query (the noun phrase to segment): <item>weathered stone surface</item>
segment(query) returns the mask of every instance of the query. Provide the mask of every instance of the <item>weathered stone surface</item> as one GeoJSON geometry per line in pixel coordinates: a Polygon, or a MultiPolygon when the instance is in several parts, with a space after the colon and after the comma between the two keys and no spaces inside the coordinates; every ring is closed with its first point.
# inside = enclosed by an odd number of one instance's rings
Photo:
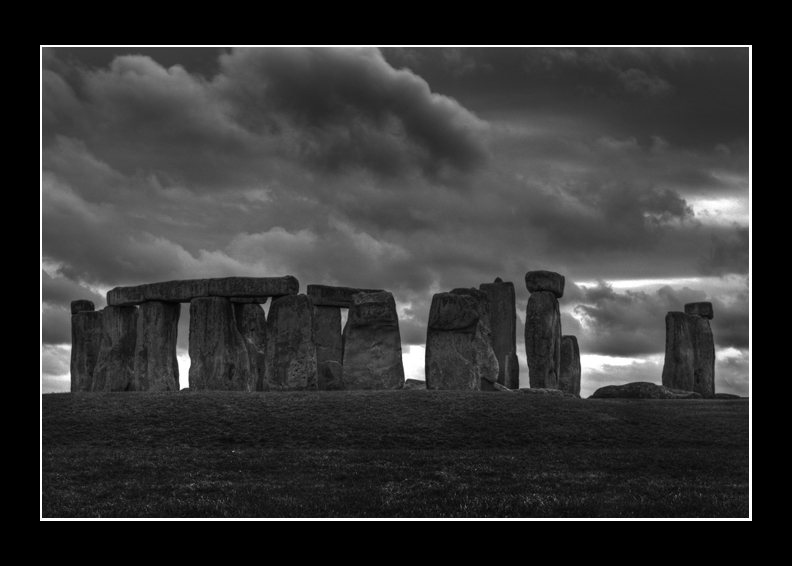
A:
{"type": "Polygon", "coordinates": [[[684,314],[700,316],[711,320],[714,315],[712,304],[711,302],[697,302],[693,303],[688,303],[684,305],[684,314]]]}
{"type": "Polygon", "coordinates": [[[263,296],[265,297],[231,297],[230,301],[235,304],[254,304],[263,306],[268,301],[269,297],[263,296]]]}
{"type": "Polygon", "coordinates": [[[343,357],[343,381],[345,389],[401,389],[405,380],[402,359],[402,349],[395,302],[392,294],[386,291],[369,293],[363,292],[354,294],[348,316],[343,357]]]}
{"type": "Polygon", "coordinates": [[[694,368],[695,356],[693,343],[690,332],[691,328],[689,321],[689,316],[682,312],[668,312],[665,319],[666,327],[665,359],[662,375],[662,383],[665,387],[689,391],[694,391],[694,368]]]}
{"type": "Polygon", "coordinates": [[[652,383],[646,382],[634,382],[619,386],[617,385],[606,386],[598,389],[592,394],[590,398],[618,398],[641,399],[702,399],[701,395],[695,392],[670,388],[652,383]]]}
{"type": "Polygon", "coordinates": [[[295,277],[291,276],[256,278],[250,277],[234,277],[209,279],[209,292],[211,296],[234,297],[260,297],[269,296],[276,297],[290,295],[295,295],[299,293],[299,282],[295,277]]]}
{"type": "Polygon", "coordinates": [[[579,396],[580,392],[581,371],[579,347],[576,337],[572,335],[563,335],[561,341],[561,357],[558,388],[564,392],[579,396]]]}
{"type": "Polygon", "coordinates": [[[527,289],[532,293],[539,292],[552,292],[556,298],[562,298],[564,292],[565,280],[564,276],[554,272],[541,270],[527,272],[525,276],[525,281],[527,289]]]}
{"type": "Polygon", "coordinates": [[[81,311],[71,316],[71,334],[72,342],[70,367],[72,392],[83,391],[91,391],[93,382],[95,367],[98,359],[103,333],[103,311],[81,311]]]}
{"type": "Polygon", "coordinates": [[[742,397],[738,395],[723,393],[715,393],[714,398],[714,399],[731,400],[738,399],[742,399],[742,397]]]}
{"type": "Polygon", "coordinates": [[[470,296],[448,293],[438,293],[433,296],[428,323],[428,328],[432,330],[461,332],[471,334],[475,334],[479,319],[479,314],[476,300],[470,296]]]}
{"type": "Polygon", "coordinates": [[[266,317],[263,309],[258,303],[236,303],[231,299],[238,331],[244,340],[247,347],[251,381],[248,388],[252,391],[263,391],[266,366],[266,317]]]}
{"type": "Polygon", "coordinates": [[[708,319],[700,316],[688,315],[688,321],[693,351],[693,385],[692,390],[701,394],[703,398],[713,398],[715,394],[715,355],[714,340],[708,319]]]}
{"type": "Polygon", "coordinates": [[[497,382],[493,384],[493,390],[498,391],[511,392],[513,393],[517,391],[504,386],[497,382]]]}
{"type": "Polygon", "coordinates": [[[473,340],[475,348],[474,353],[475,357],[474,362],[478,367],[482,381],[481,389],[485,391],[494,391],[493,383],[497,382],[499,371],[499,364],[492,346],[490,306],[489,296],[486,292],[473,288],[457,288],[450,293],[465,296],[469,296],[475,299],[479,316],[478,326],[473,340]]]}
{"type": "Polygon", "coordinates": [[[553,388],[521,388],[517,391],[528,394],[535,395],[549,396],[556,397],[565,397],[566,395],[563,391],[553,388]]]}
{"type": "Polygon", "coordinates": [[[135,354],[136,344],[138,307],[104,307],[103,312],[103,334],[94,376],[92,391],[135,391],[135,354]]]}
{"type": "Polygon", "coordinates": [[[421,380],[413,379],[406,379],[404,385],[402,389],[409,390],[426,390],[426,382],[421,380]]]}
{"type": "Polygon", "coordinates": [[[308,295],[291,295],[274,299],[270,307],[267,322],[266,370],[263,389],[279,391],[290,390],[317,390],[318,382],[313,324],[313,306],[308,295]]]}
{"type": "Polygon", "coordinates": [[[299,282],[292,276],[259,278],[245,277],[236,277],[209,279],[179,280],[147,284],[129,287],[117,287],[107,292],[107,305],[112,306],[125,306],[138,305],[146,301],[156,301],[186,303],[195,298],[214,296],[255,299],[258,303],[265,297],[297,294],[299,290],[299,282]]]}
{"type": "Polygon", "coordinates": [[[91,311],[95,311],[95,306],[93,302],[89,300],[76,300],[71,302],[70,306],[72,315],[79,313],[77,312],[91,311]]]}
{"type": "Polygon", "coordinates": [[[132,306],[139,305],[146,300],[143,293],[143,286],[134,286],[132,287],[116,287],[107,292],[106,297],[107,306],[132,306]]]}
{"type": "Polygon", "coordinates": [[[318,380],[318,390],[342,390],[344,386],[342,375],[343,345],[341,323],[341,312],[340,307],[328,306],[319,306],[314,303],[313,310],[314,338],[316,347],[318,380]]]}
{"type": "Polygon", "coordinates": [[[498,383],[512,389],[519,389],[519,365],[516,358],[516,303],[514,286],[512,282],[503,282],[498,277],[494,283],[480,284],[480,289],[489,295],[491,336],[494,353],[499,364],[498,383]]]}
{"type": "Polygon", "coordinates": [[[145,300],[150,301],[158,301],[187,303],[196,298],[209,296],[209,279],[195,279],[193,280],[177,280],[141,285],[142,293],[145,300]]]}
{"type": "Polygon", "coordinates": [[[306,293],[311,299],[314,305],[321,306],[331,306],[347,308],[351,307],[353,295],[360,292],[373,293],[382,292],[382,289],[367,289],[343,287],[320,285],[308,285],[306,293]]]}
{"type": "Polygon", "coordinates": [[[177,303],[154,301],[142,303],[138,310],[137,325],[137,337],[135,353],[135,391],[179,391],[179,371],[176,353],[176,347],[181,305],[177,303]]]}
{"type": "Polygon", "coordinates": [[[561,333],[560,310],[558,301],[553,293],[548,291],[536,291],[531,293],[527,305],[525,331],[525,342],[530,388],[558,389],[560,369],[561,333]]]}

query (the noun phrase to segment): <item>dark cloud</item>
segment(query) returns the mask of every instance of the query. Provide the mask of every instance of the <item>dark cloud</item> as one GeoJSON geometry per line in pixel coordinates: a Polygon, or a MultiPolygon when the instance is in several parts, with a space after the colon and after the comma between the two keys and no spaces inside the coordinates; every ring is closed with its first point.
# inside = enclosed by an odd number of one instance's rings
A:
{"type": "Polygon", "coordinates": [[[93,302],[97,310],[103,308],[105,304],[105,297],[93,290],[75,281],[61,277],[52,277],[47,272],[42,270],[41,274],[42,286],[42,301],[52,306],[64,308],[70,308],[71,301],[81,299],[89,300],[93,302]]]}
{"type": "Polygon", "coordinates": [[[41,317],[42,344],[53,345],[71,345],[71,314],[70,309],[42,304],[41,317]]]}
{"type": "Polygon", "coordinates": [[[712,234],[710,245],[701,255],[701,273],[708,275],[723,275],[729,273],[737,273],[744,274],[748,272],[750,251],[749,232],[747,227],[735,225],[731,231],[725,234],[712,234]]]}

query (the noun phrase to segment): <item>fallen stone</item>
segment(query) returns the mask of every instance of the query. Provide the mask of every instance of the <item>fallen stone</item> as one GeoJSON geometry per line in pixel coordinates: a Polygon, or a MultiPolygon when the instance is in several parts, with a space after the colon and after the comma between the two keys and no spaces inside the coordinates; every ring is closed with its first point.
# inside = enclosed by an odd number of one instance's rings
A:
{"type": "Polygon", "coordinates": [[[231,300],[238,330],[245,342],[247,348],[251,380],[249,386],[249,391],[263,391],[266,366],[266,317],[263,308],[257,303],[235,303],[231,300]]]}
{"type": "Polygon", "coordinates": [[[425,361],[426,388],[436,390],[481,390],[482,381],[480,369],[476,363],[476,350],[475,337],[479,327],[479,313],[477,300],[471,296],[448,293],[438,293],[433,296],[429,317],[425,361]]]}
{"type": "Polygon", "coordinates": [[[103,333],[103,311],[80,311],[71,316],[71,338],[72,342],[70,366],[70,391],[75,392],[80,391],[84,392],[92,390],[94,373],[100,350],[103,333]]]}
{"type": "Polygon", "coordinates": [[[72,315],[76,314],[79,312],[89,311],[94,311],[95,307],[93,302],[89,300],[76,300],[71,302],[70,306],[72,315]]]}
{"type": "Polygon", "coordinates": [[[561,334],[560,310],[558,301],[553,293],[548,291],[536,291],[531,293],[527,304],[525,330],[525,342],[530,388],[537,388],[558,389],[560,369],[561,334]]]}
{"type": "Polygon", "coordinates": [[[138,310],[137,323],[137,336],[134,365],[135,371],[135,391],[179,391],[179,371],[176,353],[176,348],[181,305],[177,303],[155,301],[143,302],[138,310]]]}
{"type": "Polygon", "coordinates": [[[564,392],[558,389],[550,388],[521,388],[517,391],[528,394],[535,395],[549,396],[554,397],[564,397],[566,396],[564,392]]]}
{"type": "Polygon", "coordinates": [[[691,328],[688,315],[682,312],[668,312],[665,319],[666,329],[665,358],[662,374],[662,383],[665,387],[687,391],[694,391],[694,365],[695,357],[694,348],[690,332],[691,328]]]}
{"type": "Polygon", "coordinates": [[[700,316],[687,315],[693,352],[693,385],[692,390],[701,394],[704,399],[713,398],[715,394],[715,355],[714,340],[708,319],[700,316]]]}
{"type": "Polygon", "coordinates": [[[395,302],[392,294],[386,291],[368,293],[364,292],[354,294],[348,316],[343,355],[343,381],[345,389],[402,389],[405,380],[403,367],[401,342],[395,302]]]}
{"type": "Polygon", "coordinates": [[[715,393],[714,395],[714,399],[731,400],[738,399],[742,399],[742,397],[738,395],[723,393],[715,393]]]}
{"type": "Polygon", "coordinates": [[[313,306],[309,297],[305,295],[291,295],[273,299],[267,319],[266,369],[263,390],[285,391],[290,390],[318,390],[318,381],[313,324],[313,306]]]}
{"type": "Polygon", "coordinates": [[[474,288],[460,288],[450,291],[453,294],[469,296],[475,299],[479,316],[479,320],[476,332],[474,336],[474,363],[478,367],[482,381],[481,389],[485,391],[493,391],[499,374],[499,363],[492,347],[491,324],[489,295],[485,292],[474,288]]]}
{"type": "Polygon", "coordinates": [[[406,379],[404,385],[402,389],[409,390],[426,390],[426,382],[421,380],[413,379],[406,379]]]}
{"type": "Polygon", "coordinates": [[[514,285],[510,282],[504,282],[498,277],[494,283],[480,284],[480,289],[488,294],[490,307],[490,319],[492,346],[499,366],[497,382],[510,389],[519,389],[519,366],[516,355],[516,303],[514,285]]]}
{"type": "Polygon", "coordinates": [[[299,290],[299,282],[292,276],[257,278],[247,277],[236,277],[209,279],[179,280],[128,287],[117,287],[107,292],[107,306],[125,306],[138,305],[147,301],[156,301],[185,303],[199,297],[214,296],[255,299],[255,302],[260,302],[262,298],[297,294],[299,290]]]}
{"type": "Polygon", "coordinates": [[[351,307],[353,295],[361,292],[372,293],[382,292],[382,289],[367,289],[318,285],[308,285],[306,293],[311,299],[314,305],[321,306],[330,306],[347,308],[351,307]]]}
{"type": "Polygon", "coordinates": [[[618,398],[641,399],[702,399],[701,395],[695,392],[676,389],[663,386],[648,382],[634,382],[626,384],[606,386],[598,389],[592,394],[590,398],[618,398]]]}
{"type": "Polygon", "coordinates": [[[697,302],[693,303],[688,303],[684,305],[684,314],[700,316],[711,320],[714,315],[712,304],[711,302],[697,302]]]}
{"type": "Polygon", "coordinates": [[[559,389],[567,393],[579,396],[580,392],[581,371],[579,347],[576,337],[572,335],[564,335],[561,339],[561,357],[559,377],[559,389]]]}
{"type": "Polygon", "coordinates": [[[532,293],[539,292],[552,292],[556,298],[563,298],[565,283],[565,277],[555,272],[540,270],[527,272],[525,276],[525,281],[528,291],[532,293]]]}
{"type": "Polygon", "coordinates": [[[93,380],[92,391],[98,391],[119,392],[135,390],[135,354],[136,346],[138,307],[104,307],[103,312],[103,334],[93,380]]]}
{"type": "Polygon", "coordinates": [[[313,305],[314,336],[316,348],[318,380],[318,390],[341,390],[345,387],[342,378],[343,372],[343,344],[341,324],[341,312],[340,307],[326,306],[313,305]]]}
{"type": "Polygon", "coordinates": [[[515,392],[519,389],[517,387],[517,390],[508,388],[497,382],[493,384],[493,389],[496,391],[515,392]]]}

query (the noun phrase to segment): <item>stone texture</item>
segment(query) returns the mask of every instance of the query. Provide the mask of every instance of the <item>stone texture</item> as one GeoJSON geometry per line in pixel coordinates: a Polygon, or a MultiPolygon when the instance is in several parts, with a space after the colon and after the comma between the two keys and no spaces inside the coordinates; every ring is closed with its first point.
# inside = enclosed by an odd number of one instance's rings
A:
{"type": "Polygon", "coordinates": [[[188,303],[195,298],[209,296],[209,279],[197,279],[193,280],[178,280],[141,285],[143,298],[148,301],[162,301],[171,302],[188,303]]]}
{"type": "Polygon", "coordinates": [[[425,363],[426,389],[439,390],[481,390],[482,381],[480,369],[476,362],[476,335],[479,331],[479,307],[477,299],[469,295],[446,293],[438,293],[433,296],[428,323],[425,363]]]}
{"type": "Polygon", "coordinates": [[[263,306],[268,301],[270,297],[265,296],[263,297],[231,297],[230,301],[235,304],[254,304],[263,306]]]}
{"type": "Polygon", "coordinates": [[[700,316],[688,316],[688,323],[693,352],[693,368],[692,390],[701,394],[703,398],[713,398],[715,394],[715,355],[714,340],[708,319],[700,316]]]}
{"type": "Polygon", "coordinates": [[[558,301],[553,293],[549,291],[537,291],[531,293],[527,304],[525,330],[525,342],[530,388],[558,389],[560,369],[561,333],[560,311],[558,301]]]}
{"type": "Polygon", "coordinates": [[[138,310],[137,325],[137,337],[135,353],[135,391],[179,391],[179,371],[176,353],[176,347],[181,305],[177,303],[154,301],[142,303],[138,310]]]}
{"type": "Polygon", "coordinates": [[[564,293],[565,277],[557,273],[549,271],[540,270],[536,271],[528,271],[525,276],[525,281],[528,291],[532,293],[539,292],[552,292],[556,298],[562,298],[564,293]]]}
{"type": "Polygon", "coordinates": [[[519,391],[526,394],[546,396],[557,397],[565,397],[566,395],[564,392],[558,389],[550,388],[520,388],[519,391]]]}
{"type": "Polygon", "coordinates": [[[299,290],[299,282],[292,276],[259,278],[245,277],[235,277],[211,279],[179,280],[147,284],[129,287],[117,287],[107,292],[107,305],[112,306],[126,306],[137,305],[147,301],[156,301],[186,303],[196,298],[214,296],[255,299],[258,303],[265,297],[297,294],[299,290]]]}
{"type": "Polygon", "coordinates": [[[89,300],[76,300],[71,302],[70,306],[72,315],[79,313],[77,312],[91,311],[95,311],[95,306],[93,302],[89,300]]]}
{"type": "Polygon", "coordinates": [[[217,390],[250,391],[255,388],[256,377],[251,370],[247,342],[239,331],[232,304],[228,298],[220,297],[202,297],[193,299],[190,303],[189,350],[191,364],[189,370],[189,386],[191,390],[217,390]]]}
{"type": "Polygon", "coordinates": [[[100,350],[103,333],[103,311],[81,311],[71,316],[71,336],[72,342],[70,367],[72,392],[92,390],[94,373],[100,350]]]}
{"type": "Polygon", "coordinates": [[[426,390],[426,382],[421,380],[413,379],[406,379],[404,385],[402,389],[409,390],[426,390]]]}
{"type": "Polygon", "coordinates": [[[714,399],[729,400],[742,399],[742,397],[738,395],[723,393],[717,393],[714,395],[714,399]]]}
{"type": "Polygon", "coordinates": [[[694,348],[690,333],[689,316],[682,312],[668,312],[665,319],[666,329],[665,358],[662,374],[662,383],[665,387],[688,391],[694,391],[694,363],[695,359],[694,348]]]}
{"type": "Polygon", "coordinates": [[[493,384],[493,390],[497,391],[512,392],[512,393],[516,392],[516,390],[508,388],[496,382],[496,383],[493,384]]]}
{"type": "Polygon", "coordinates": [[[712,304],[711,302],[697,302],[693,303],[688,303],[684,305],[684,314],[700,316],[710,320],[713,318],[714,314],[712,304]]]}
{"type": "Polygon", "coordinates": [[[250,370],[250,376],[249,391],[263,391],[266,366],[266,317],[263,309],[258,303],[235,303],[231,300],[238,330],[245,342],[248,352],[248,358],[250,370]]]}
{"type": "Polygon", "coordinates": [[[328,306],[319,306],[314,303],[313,310],[314,336],[316,348],[318,380],[318,390],[341,390],[345,387],[342,379],[343,369],[342,365],[343,355],[343,345],[341,323],[341,312],[340,307],[328,306]]]}
{"type": "Polygon", "coordinates": [[[473,340],[475,357],[474,362],[478,368],[482,380],[481,391],[494,391],[494,385],[497,381],[499,373],[499,364],[492,346],[492,336],[489,294],[476,288],[459,288],[451,291],[452,294],[469,296],[475,299],[479,316],[478,326],[473,340]]]}
{"type": "Polygon", "coordinates": [[[652,383],[646,382],[634,382],[619,386],[615,385],[607,386],[598,389],[592,394],[590,398],[618,398],[641,399],[702,399],[701,395],[695,392],[670,388],[652,383]]]}
{"type": "Polygon", "coordinates": [[[318,382],[313,324],[313,306],[308,295],[291,295],[273,299],[267,319],[266,369],[263,389],[279,391],[288,390],[317,390],[318,382]]]}
{"type": "Polygon", "coordinates": [[[103,334],[94,376],[92,390],[114,392],[135,390],[135,356],[137,328],[138,307],[104,307],[103,312],[103,334]]]}
{"type": "Polygon", "coordinates": [[[209,279],[209,292],[211,296],[234,297],[260,297],[269,296],[276,297],[290,295],[295,295],[299,293],[299,282],[295,277],[291,276],[258,278],[246,277],[233,277],[213,279],[209,279]]]}
{"type": "Polygon", "coordinates": [[[401,342],[395,302],[392,294],[386,291],[372,293],[364,292],[354,294],[348,316],[343,355],[343,381],[345,389],[399,389],[403,387],[405,379],[402,358],[401,342]]]}
{"type": "Polygon", "coordinates": [[[576,337],[572,335],[564,335],[561,339],[561,357],[558,388],[564,392],[579,396],[580,392],[581,371],[579,347],[576,337]]]}
{"type": "Polygon", "coordinates": [[[383,289],[367,289],[343,287],[320,285],[308,285],[306,293],[311,299],[314,305],[321,306],[331,306],[347,308],[351,308],[353,295],[360,292],[373,293],[383,292],[383,289]]]}
{"type": "Polygon", "coordinates": [[[516,356],[516,303],[514,286],[512,282],[504,282],[498,277],[494,283],[480,284],[480,289],[488,294],[490,306],[490,320],[492,345],[499,367],[497,383],[511,389],[519,389],[519,367],[516,356]]]}

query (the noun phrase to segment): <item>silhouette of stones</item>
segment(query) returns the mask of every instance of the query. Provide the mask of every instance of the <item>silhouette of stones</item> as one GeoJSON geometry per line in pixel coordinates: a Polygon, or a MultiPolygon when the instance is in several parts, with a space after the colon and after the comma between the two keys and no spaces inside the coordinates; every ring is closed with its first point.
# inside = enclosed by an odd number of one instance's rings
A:
{"type": "Polygon", "coordinates": [[[76,300],[71,302],[70,306],[72,315],[85,311],[95,311],[95,306],[93,302],[89,300],[76,300]]]}
{"type": "Polygon", "coordinates": [[[237,303],[231,299],[238,330],[245,342],[248,352],[251,379],[249,390],[254,391],[263,391],[266,366],[266,315],[259,303],[237,303]]]}
{"type": "Polygon", "coordinates": [[[103,333],[98,357],[95,369],[92,390],[115,392],[135,390],[135,354],[136,346],[138,307],[104,307],[103,312],[103,333]]]}
{"type": "Polygon", "coordinates": [[[526,273],[525,278],[526,287],[530,293],[541,292],[552,292],[557,299],[563,297],[565,282],[564,276],[554,272],[541,270],[531,271],[526,273]]]}
{"type": "Polygon", "coordinates": [[[714,339],[708,319],[698,315],[687,315],[690,328],[690,336],[693,352],[693,385],[692,390],[701,394],[703,398],[713,398],[715,394],[714,376],[715,378],[715,358],[714,339]]]}
{"type": "Polygon", "coordinates": [[[317,390],[318,382],[313,323],[313,306],[309,297],[305,295],[290,295],[274,299],[271,305],[267,319],[266,367],[263,390],[317,390]]]}
{"type": "Polygon", "coordinates": [[[527,362],[529,371],[529,383],[531,388],[537,388],[558,389],[561,358],[561,329],[559,304],[555,294],[550,291],[533,291],[530,296],[527,304],[525,330],[525,342],[527,362]]]}
{"type": "Polygon", "coordinates": [[[135,391],[179,391],[179,372],[176,353],[176,344],[181,307],[179,303],[148,301],[141,304],[138,310],[137,325],[137,338],[134,363],[135,373],[135,391]]]}
{"type": "Polygon", "coordinates": [[[148,301],[156,301],[186,303],[196,298],[211,296],[258,299],[259,302],[262,298],[297,294],[299,290],[299,282],[292,276],[262,278],[235,277],[211,279],[181,280],[147,284],[129,287],[117,287],[107,292],[107,305],[112,306],[125,306],[138,305],[148,301]]]}
{"type": "Polygon", "coordinates": [[[612,385],[603,387],[598,389],[592,394],[590,398],[599,398],[603,399],[612,398],[647,399],[701,399],[702,397],[699,393],[692,391],[671,388],[647,382],[635,382],[622,385],[612,385]]]}
{"type": "Polygon", "coordinates": [[[454,389],[461,390],[481,390],[481,372],[476,362],[476,335],[479,330],[479,309],[478,302],[473,296],[451,293],[438,293],[433,296],[428,323],[425,363],[426,388],[438,390],[454,389]]]}
{"type": "Polygon", "coordinates": [[[255,389],[256,376],[251,373],[247,342],[240,333],[235,319],[233,306],[228,298],[220,297],[203,297],[194,299],[190,303],[189,352],[191,363],[189,370],[189,386],[191,390],[222,390],[249,391],[255,389]]]}
{"type": "Polygon", "coordinates": [[[313,304],[313,320],[317,360],[318,390],[341,390],[345,387],[342,378],[343,343],[341,325],[341,311],[339,307],[329,306],[320,306],[313,304]]]}
{"type": "Polygon", "coordinates": [[[392,294],[386,291],[379,292],[361,292],[353,295],[345,331],[343,361],[343,381],[345,389],[399,389],[403,387],[405,379],[402,361],[402,350],[395,301],[392,294]]]}
{"type": "Polygon", "coordinates": [[[698,302],[694,303],[688,303],[684,305],[684,313],[690,315],[696,315],[711,320],[714,314],[712,304],[711,302],[698,302]]]}
{"type": "Polygon", "coordinates": [[[409,390],[426,390],[426,382],[421,380],[413,379],[406,379],[404,385],[402,389],[409,390]]]}
{"type": "Polygon", "coordinates": [[[561,357],[559,379],[559,384],[558,388],[564,392],[579,396],[580,392],[581,367],[580,362],[580,356],[578,344],[576,337],[572,335],[564,335],[561,339],[561,357]]]}
{"type": "Polygon", "coordinates": [[[84,310],[71,315],[71,334],[72,344],[70,366],[70,388],[72,392],[92,390],[94,373],[100,350],[103,333],[103,313],[99,311],[90,311],[84,310]]]}
{"type": "Polygon", "coordinates": [[[384,292],[382,289],[365,289],[319,285],[308,285],[306,293],[311,299],[314,305],[321,306],[331,306],[347,308],[351,308],[353,295],[361,292],[370,293],[384,292]]]}
{"type": "Polygon", "coordinates": [[[470,296],[476,300],[476,306],[479,316],[478,327],[473,339],[474,349],[474,362],[479,369],[481,380],[481,391],[495,391],[494,385],[497,381],[499,372],[499,364],[492,346],[492,337],[489,294],[476,288],[458,288],[451,290],[452,294],[470,296]]]}
{"type": "Polygon", "coordinates": [[[510,282],[504,282],[498,277],[494,283],[480,284],[480,289],[489,296],[491,335],[492,345],[499,367],[497,383],[511,389],[519,389],[519,365],[516,354],[516,305],[514,285],[510,282]]]}

